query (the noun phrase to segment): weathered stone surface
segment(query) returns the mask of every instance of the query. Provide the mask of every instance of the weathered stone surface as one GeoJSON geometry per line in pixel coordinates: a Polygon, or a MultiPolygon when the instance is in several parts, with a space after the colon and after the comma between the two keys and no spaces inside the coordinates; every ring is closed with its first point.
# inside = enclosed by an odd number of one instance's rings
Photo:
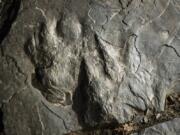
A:
{"type": "Polygon", "coordinates": [[[165,110],[165,99],[170,94],[178,95],[176,109],[179,105],[180,81],[180,22],[180,8],[180,0],[31,0],[0,0],[0,45],[1,49],[0,56],[0,113],[0,132],[9,135],[47,135],[52,134],[59,135],[83,129],[102,128],[134,121],[139,122],[148,122],[147,118],[150,114],[155,115],[165,110]]]}
{"type": "Polygon", "coordinates": [[[180,123],[180,119],[178,118],[177,118],[173,119],[173,120],[158,124],[151,127],[144,129],[146,130],[140,131],[139,133],[135,133],[131,135],[157,135],[161,134],[164,135],[179,135],[180,131],[179,125],[180,123]]]}

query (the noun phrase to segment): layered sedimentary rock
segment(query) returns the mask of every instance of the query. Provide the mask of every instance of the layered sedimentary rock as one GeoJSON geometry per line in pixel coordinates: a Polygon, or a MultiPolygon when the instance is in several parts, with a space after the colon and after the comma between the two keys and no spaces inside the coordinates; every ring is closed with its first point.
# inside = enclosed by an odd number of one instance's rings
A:
{"type": "MultiPolygon", "coordinates": [[[[130,122],[140,123],[145,121],[146,123],[149,114],[155,115],[165,111],[165,102],[168,95],[176,95],[177,102],[176,109],[179,108],[180,76],[180,20],[179,16],[180,12],[180,0],[31,0],[0,0],[0,45],[1,49],[0,66],[0,131],[8,135],[37,135],[64,134],[84,129],[106,128],[130,122]]],[[[172,118],[179,117],[179,114],[175,114],[172,118]]]]}

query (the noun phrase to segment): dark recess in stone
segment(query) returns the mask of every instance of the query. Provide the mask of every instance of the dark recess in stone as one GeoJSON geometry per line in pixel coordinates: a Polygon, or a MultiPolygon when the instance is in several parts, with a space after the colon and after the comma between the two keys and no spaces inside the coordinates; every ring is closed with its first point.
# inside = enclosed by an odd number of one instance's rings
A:
{"type": "Polygon", "coordinates": [[[1,1],[5,3],[4,4],[2,8],[2,12],[0,14],[1,23],[0,26],[0,45],[4,39],[9,32],[11,28],[12,24],[15,20],[17,16],[21,3],[21,0],[9,0],[4,2],[4,1],[5,0],[1,1]]]}
{"type": "Polygon", "coordinates": [[[0,110],[0,135],[6,135],[4,134],[4,130],[3,117],[3,113],[1,109],[0,110]]]}
{"type": "Polygon", "coordinates": [[[41,91],[42,95],[44,91],[45,93],[45,89],[41,83],[41,82],[40,78],[43,76],[40,76],[37,72],[34,74],[32,74],[32,78],[31,82],[33,87],[41,91]]]}
{"type": "MultiPolygon", "coordinates": [[[[86,66],[85,60],[82,60],[80,67],[80,71],[78,79],[78,87],[77,87],[73,96],[73,103],[72,107],[73,109],[76,113],[78,117],[78,120],[80,124],[83,128],[83,131],[90,131],[96,129],[103,129],[107,128],[108,129],[112,129],[119,126],[117,121],[113,119],[108,123],[101,123],[101,124],[94,127],[91,125],[87,124],[86,119],[86,111],[89,109],[86,107],[90,106],[88,101],[90,101],[90,95],[88,93],[89,87],[90,89],[89,83],[90,83],[87,75],[86,66]]],[[[102,111],[102,108],[98,105],[95,103],[94,102],[91,108],[91,114],[95,121],[101,121],[101,117],[97,111],[102,111]]]]}
{"type": "Polygon", "coordinates": [[[43,77],[44,79],[44,75],[43,68],[37,67],[36,69],[35,67],[35,72],[36,78],[38,81],[42,83],[43,77]]]}
{"type": "Polygon", "coordinates": [[[82,60],[80,67],[80,71],[78,79],[78,85],[73,96],[73,105],[72,107],[77,114],[79,123],[84,127],[85,126],[84,121],[85,112],[87,109],[87,104],[88,96],[86,92],[86,88],[88,84],[88,78],[87,76],[85,67],[86,65],[84,60],[82,60]]]}

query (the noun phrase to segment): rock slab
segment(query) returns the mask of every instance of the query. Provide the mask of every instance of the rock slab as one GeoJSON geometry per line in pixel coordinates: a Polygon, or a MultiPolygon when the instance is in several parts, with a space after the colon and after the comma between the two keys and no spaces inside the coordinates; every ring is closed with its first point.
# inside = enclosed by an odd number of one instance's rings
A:
{"type": "Polygon", "coordinates": [[[0,132],[7,135],[59,135],[81,130],[89,130],[95,128],[103,128],[135,121],[140,123],[146,119],[147,115],[154,114],[165,111],[166,97],[170,94],[179,95],[180,91],[180,19],[180,0],[70,0],[0,0],[0,91],[0,132]]]}

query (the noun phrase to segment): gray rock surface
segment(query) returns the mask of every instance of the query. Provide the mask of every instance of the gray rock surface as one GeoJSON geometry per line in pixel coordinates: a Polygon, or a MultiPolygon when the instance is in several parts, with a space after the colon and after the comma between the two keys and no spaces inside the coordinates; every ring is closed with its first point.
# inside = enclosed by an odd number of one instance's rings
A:
{"type": "Polygon", "coordinates": [[[7,135],[59,135],[83,129],[102,127],[106,127],[112,123],[116,125],[133,121],[142,122],[150,112],[154,114],[164,111],[166,97],[170,94],[174,93],[179,95],[180,91],[180,10],[180,0],[30,0],[0,0],[0,66],[0,131],[7,135]]]}
{"type": "Polygon", "coordinates": [[[174,119],[170,121],[164,122],[153,126],[145,129],[146,130],[140,131],[142,132],[131,134],[134,135],[178,135],[180,134],[180,130],[179,126],[180,122],[180,118],[175,118],[177,119],[174,119]]]}

